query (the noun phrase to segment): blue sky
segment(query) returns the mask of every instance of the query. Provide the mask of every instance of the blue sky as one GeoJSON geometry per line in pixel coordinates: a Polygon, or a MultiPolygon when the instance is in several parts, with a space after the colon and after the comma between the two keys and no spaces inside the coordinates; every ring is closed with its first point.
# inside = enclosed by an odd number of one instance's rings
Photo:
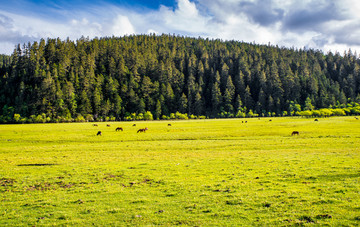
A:
{"type": "Polygon", "coordinates": [[[48,38],[77,39],[83,36],[91,38],[109,36],[120,36],[132,34],[174,34],[186,36],[210,38],[228,40],[235,40],[299,48],[311,48],[342,53],[350,48],[354,52],[360,53],[360,1],[356,0],[217,0],[159,0],[155,1],[139,0],[97,0],[0,0],[0,53],[10,54],[16,44],[37,41],[42,38],[48,38]]]}

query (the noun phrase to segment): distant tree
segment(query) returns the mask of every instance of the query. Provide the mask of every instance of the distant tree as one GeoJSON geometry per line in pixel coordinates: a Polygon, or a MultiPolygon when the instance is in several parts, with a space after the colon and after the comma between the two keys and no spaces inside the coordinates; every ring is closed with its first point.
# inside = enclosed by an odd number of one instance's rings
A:
{"type": "Polygon", "coordinates": [[[187,105],[188,101],[186,95],[183,93],[180,99],[180,103],[179,110],[180,112],[185,113],[187,112],[187,105]]]}
{"type": "Polygon", "coordinates": [[[314,108],[314,107],[311,102],[311,100],[308,96],[307,99],[305,101],[305,105],[304,110],[313,110],[314,108]]]}
{"type": "MultiPolygon", "coordinates": [[[[82,37],[77,40],[45,39],[21,45],[16,45],[11,55],[0,55],[0,123],[15,122],[14,114],[19,114],[18,123],[44,121],[58,122],[80,120],[80,114],[85,120],[98,119],[127,119],[144,118],[146,111],[151,111],[155,118],[170,117],[170,113],[190,114],[186,117],[195,118],[199,115],[229,117],[240,116],[253,110],[253,115],[273,116],[288,115],[297,115],[302,113],[300,103],[305,111],[312,111],[312,116],[328,116],[328,113],[318,109],[343,109],[347,115],[358,114],[358,110],[353,103],[360,103],[360,62],[357,56],[350,51],[343,54],[324,53],[313,49],[297,50],[267,45],[259,45],[233,41],[226,41],[184,37],[169,35],[133,35],[121,37],[107,37],[90,39],[82,37]]],[[[337,110],[331,115],[344,113],[337,110]]],[[[186,118],[182,114],[177,117],[186,118]]]]}
{"type": "Polygon", "coordinates": [[[158,99],[156,103],[155,114],[155,119],[160,119],[161,113],[162,115],[161,104],[159,100],[158,99]]]}

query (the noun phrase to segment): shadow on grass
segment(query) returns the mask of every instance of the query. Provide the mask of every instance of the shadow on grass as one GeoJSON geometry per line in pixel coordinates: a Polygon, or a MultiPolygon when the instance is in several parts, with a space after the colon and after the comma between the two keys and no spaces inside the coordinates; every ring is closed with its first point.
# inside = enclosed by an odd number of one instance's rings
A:
{"type": "Polygon", "coordinates": [[[20,164],[16,166],[48,166],[59,165],[57,164],[43,163],[36,163],[32,164],[20,164]]]}

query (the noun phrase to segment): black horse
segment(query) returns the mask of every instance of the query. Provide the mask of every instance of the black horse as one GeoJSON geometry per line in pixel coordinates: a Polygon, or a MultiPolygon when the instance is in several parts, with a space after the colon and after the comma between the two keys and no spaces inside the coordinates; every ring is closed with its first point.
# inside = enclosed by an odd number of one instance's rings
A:
{"type": "Polygon", "coordinates": [[[101,137],[102,133],[101,131],[98,131],[97,134],[98,137],[100,135],[101,137]]]}
{"type": "Polygon", "coordinates": [[[123,128],[122,127],[118,127],[117,126],[116,131],[123,131],[123,128]]]}
{"type": "Polygon", "coordinates": [[[299,132],[297,131],[293,131],[291,135],[294,136],[295,135],[299,135],[299,132]]]}

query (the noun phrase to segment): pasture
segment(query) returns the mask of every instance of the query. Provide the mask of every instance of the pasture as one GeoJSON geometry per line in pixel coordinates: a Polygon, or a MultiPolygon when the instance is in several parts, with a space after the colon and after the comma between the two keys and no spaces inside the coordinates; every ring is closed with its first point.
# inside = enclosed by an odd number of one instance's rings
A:
{"type": "Polygon", "coordinates": [[[267,118],[210,120],[134,122],[125,122],[97,123],[97,127],[90,123],[11,125],[0,125],[0,226],[21,226],[91,225],[100,226],[164,225],[203,226],[246,226],[261,225],[272,226],[305,225],[355,226],[360,224],[360,121],[352,117],[339,117],[320,119],[316,123],[314,119],[290,118],[267,118]],[[138,129],[146,127],[146,132],[137,133],[138,129]],[[115,131],[116,127],[122,127],[123,131],[115,131]],[[291,135],[293,131],[298,131],[299,135],[291,135]],[[98,131],[103,133],[97,137],[98,131]]]}

